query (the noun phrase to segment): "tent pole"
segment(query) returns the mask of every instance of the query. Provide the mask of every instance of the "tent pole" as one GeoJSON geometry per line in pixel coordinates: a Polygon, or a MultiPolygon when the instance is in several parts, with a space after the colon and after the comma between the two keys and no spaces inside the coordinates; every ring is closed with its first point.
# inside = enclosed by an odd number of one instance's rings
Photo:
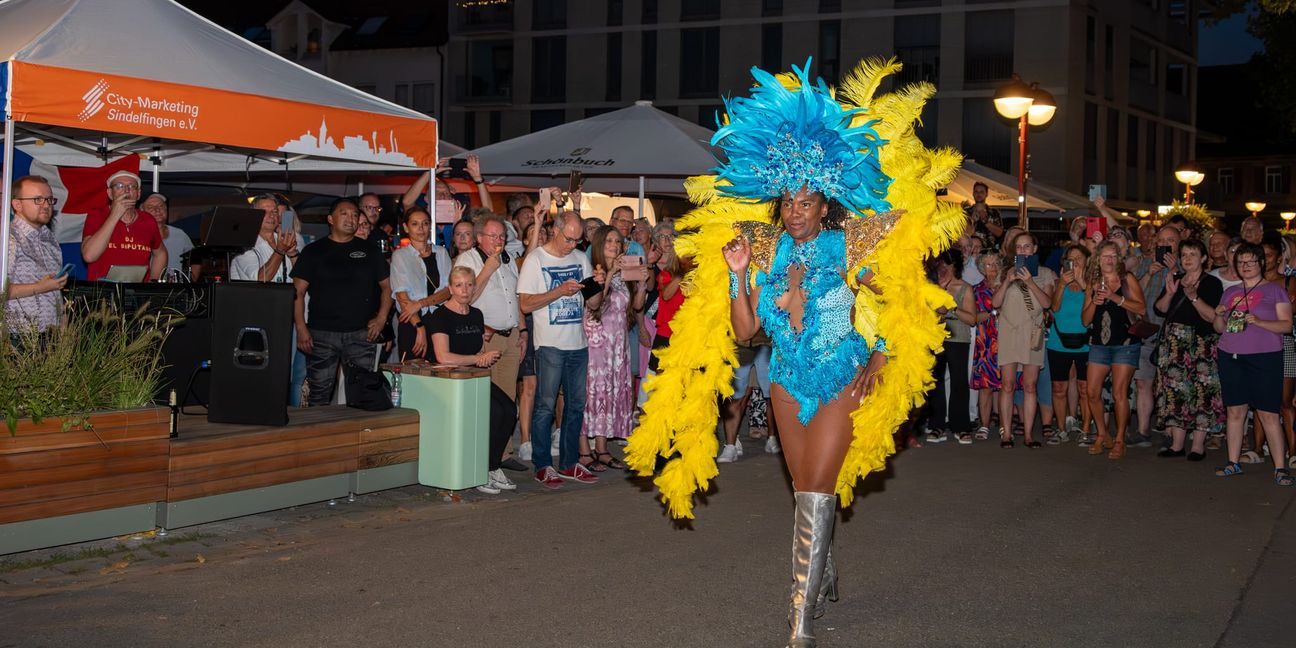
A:
{"type": "Polygon", "coordinates": [[[645,181],[644,176],[640,175],[639,178],[638,205],[638,210],[637,214],[640,219],[645,217],[644,209],[645,189],[645,181]]]}
{"type": "Polygon", "coordinates": [[[161,166],[162,164],[160,150],[155,148],[154,155],[151,159],[153,169],[152,186],[152,191],[156,193],[160,192],[160,178],[161,166]]]}
{"type": "Polygon", "coordinates": [[[358,188],[357,195],[363,195],[365,192],[365,185],[363,180],[359,180],[357,184],[358,184],[358,188]]]}
{"type": "Polygon", "coordinates": [[[4,125],[3,174],[3,184],[0,193],[3,197],[3,217],[0,217],[0,292],[8,292],[8,252],[10,233],[11,188],[13,177],[15,130],[14,122],[11,115],[6,115],[4,125]]]}

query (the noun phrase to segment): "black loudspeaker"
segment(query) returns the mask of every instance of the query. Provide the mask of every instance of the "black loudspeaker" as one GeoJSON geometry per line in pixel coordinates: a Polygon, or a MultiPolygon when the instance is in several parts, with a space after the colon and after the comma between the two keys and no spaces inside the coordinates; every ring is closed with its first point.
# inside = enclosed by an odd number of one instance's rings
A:
{"type": "Polygon", "coordinates": [[[290,375],[293,356],[293,306],[295,291],[291,284],[237,283],[217,284],[213,290],[210,400],[208,418],[209,422],[255,425],[287,425],[287,403],[290,375]]]}

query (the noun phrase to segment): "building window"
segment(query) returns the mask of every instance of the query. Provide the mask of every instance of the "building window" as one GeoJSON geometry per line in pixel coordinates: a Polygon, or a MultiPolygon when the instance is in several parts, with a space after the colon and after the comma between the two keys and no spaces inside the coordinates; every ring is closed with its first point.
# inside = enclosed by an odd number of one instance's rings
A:
{"type": "Polygon", "coordinates": [[[532,26],[533,30],[565,29],[567,24],[567,15],[566,0],[532,0],[532,26]]]}
{"type": "Polygon", "coordinates": [[[1282,166],[1278,165],[1266,165],[1264,168],[1264,185],[1266,194],[1280,194],[1285,193],[1283,185],[1284,170],[1282,166]]]}
{"type": "Polygon", "coordinates": [[[840,73],[840,37],[841,23],[837,21],[820,21],[819,26],[819,66],[820,76],[827,82],[831,84],[837,83],[840,73]]]}
{"type": "Polygon", "coordinates": [[[463,127],[463,143],[465,147],[471,149],[477,147],[476,138],[476,113],[471,110],[464,112],[463,127]]]}
{"type": "Polygon", "coordinates": [[[495,3],[455,3],[458,10],[458,26],[465,31],[483,31],[495,29],[513,29],[513,2],[497,2],[495,3]]]}
{"type": "Polygon", "coordinates": [[[427,82],[419,83],[413,83],[412,102],[409,106],[416,111],[431,115],[437,113],[437,88],[435,83],[427,82]]]}
{"type": "Polygon", "coordinates": [[[718,91],[719,53],[719,42],[720,30],[716,27],[702,29],[685,29],[680,32],[680,84],[679,97],[713,97],[718,91]]]}
{"type": "Polygon", "coordinates": [[[1215,175],[1221,194],[1225,196],[1231,196],[1235,194],[1236,190],[1234,175],[1234,169],[1230,167],[1222,167],[1217,170],[1215,175]]]}
{"type": "Polygon", "coordinates": [[[623,22],[623,16],[624,4],[623,0],[608,0],[607,5],[608,9],[607,14],[607,26],[620,26],[623,22]]]}
{"type": "Polygon", "coordinates": [[[533,38],[532,71],[532,102],[537,103],[547,103],[564,102],[566,98],[566,36],[533,38]]]}
{"type": "Polygon", "coordinates": [[[641,13],[641,24],[655,24],[658,19],[658,0],[642,0],[641,13]]]}
{"type": "Polygon", "coordinates": [[[713,20],[721,18],[720,4],[719,0],[689,0],[681,2],[680,13],[680,21],[713,20]]]}
{"type": "Polygon", "coordinates": [[[762,24],[761,49],[761,68],[768,71],[783,69],[783,24],[778,22],[762,24]]]}
{"type": "Polygon", "coordinates": [[[1115,59],[1114,46],[1115,39],[1113,26],[1108,24],[1105,28],[1104,53],[1104,96],[1108,99],[1113,99],[1114,77],[1114,63],[1115,59]]]}
{"type": "Polygon", "coordinates": [[[513,46],[511,41],[472,41],[469,46],[469,50],[466,93],[468,97],[482,99],[506,99],[511,97],[511,88],[513,64],[513,46]]]}
{"type": "Polygon", "coordinates": [[[499,111],[491,111],[489,114],[489,135],[490,141],[487,143],[495,143],[502,140],[502,113],[499,111]]]}
{"type": "Polygon", "coordinates": [[[762,0],[762,11],[761,15],[766,17],[773,16],[781,16],[783,12],[783,0],[762,0]]]}
{"type": "Polygon", "coordinates": [[[993,107],[993,103],[982,98],[963,100],[962,137],[962,149],[966,156],[980,164],[1007,173],[1011,164],[1011,150],[1016,138],[1016,128],[1001,121],[993,107]]]}
{"type": "Polygon", "coordinates": [[[1085,66],[1085,91],[1088,93],[1095,93],[1095,79],[1097,63],[1096,57],[1097,45],[1097,30],[1095,16],[1086,16],[1085,66]]]}
{"type": "Polygon", "coordinates": [[[1084,107],[1083,153],[1082,186],[1087,186],[1091,184],[1101,184],[1098,178],[1098,143],[1100,136],[1097,123],[1098,111],[1096,104],[1085,102],[1084,107]]]}
{"type": "Polygon", "coordinates": [[[894,42],[897,56],[903,67],[897,78],[897,83],[906,84],[920,81],[937,82],[939,74],[940,48],[940,14],[933,13],[907,16],[897,16],[893,22],[894,42]]]}
{"type": "MultiPolygon", "coordinates": [[[[640,76],[641,80],[640,99],[654,99],[656,95],[657,64],[656,60],[657,46],[657,31],[644,31],[641,35],[642,40],[641,47],[641,65],[640,76]]],[[[646,5],[648,0],[644,0],[646,5]]]]}
{"type": "Polygon", "coordinates": [[[372,95],[377,96],[376,84],[356,84],[354,87],[358,90],[372,95]]]}
{"type": "Polygon", "coordinates": [[[531,132],[534,133],[543,130],[561,125],[565,122],[565,112],[561,109],[544,109],[531,111],[531,132]]]}
{"type": "Polygon", "coordinates": [[[819,0],[819,13],[836,13],[841,11],[841,0],[819,0]]]}
{"type": "Polygon", "coordinates": [[[1188,78],[1186,65],[1182,63],[1168,63],[1166,66],[1166,91],[1169,93],[1182,96],[1188,96],[1188,78]]]}
{"type": "Polygon", "coordinates": [[[938,146],[937,133],[937,128],[939,112],[939,100],[933,98],[927,101],[923,109],[921,117],[915,129],[917,135],[922,143],[929,148],[935,148],[938,146]]]}
{"type": "Polygon", "coordinates": [[[1188,1],[1184,0],[1170,0],[1167,4],[1168,15],[1173,21],[1181,23],[1186,23],[1188,1]]]}
{"type": "Polygon", "coordinates": [[[1139,119],[1131,114],[1127,119],[1126,148],[1126,159],[1125,164],[1127,185],[1125,194],[1126,198],[1133,200],[1141,200],[1142,196],[1139,190],[1138,176],[1139,170],[1140,133],[1139,128],[1139,119]]]}
{"type": "Polygon", "coordinates": [[[1009,11],[988,11],[968,12],[965,23],[965,81],[971,82],[996,81],[1010,78],[1013,68],[1014,12],[1009,11]]]}
{"type": "Polygon", "coordinates": [[[1144,85],[1155,87],[1157,83],[1158,52],[1155,46],[1144,41],[1132,40],[1130,51],[1130,77],[1131,83],[1140,83],[1144,85]]]}
{"type": "Polygon", "coordinates": [[[1107,111],[1106,130],[1107,164],[1103,179],[1108,186],[1108,197],[1113,198],[1121,196],[1120,187],[1121,174],[1118,167],[1119,159],[1119,146],[1120,112],[1115,108],[1108,107],[1107,111]]]}
{"type": "Polygon", "coordinates": [[[722,104],[715,104],[711,105],[698,106],[698,116],[697,123],[705,128],[714,129],[718,128],[717,120],[724,112],[724,108],[722,104]]]}
{"type": "Polygon", "coordinates": [[[605,101],[620,101],[622,90],[622,33],[608,33],[606,49],[606,62],[605,101]]]}
{"type": "Polygon", "coordinates": [[[409,84],[399,83],[394,88],[393,102],[402,106],[409,107],[409,84]]]}

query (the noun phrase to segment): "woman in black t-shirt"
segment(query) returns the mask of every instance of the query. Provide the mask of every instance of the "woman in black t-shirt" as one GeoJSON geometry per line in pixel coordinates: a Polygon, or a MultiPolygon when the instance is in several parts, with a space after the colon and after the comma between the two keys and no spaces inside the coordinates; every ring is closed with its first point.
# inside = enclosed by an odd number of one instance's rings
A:
{"type": "Polygon", "coordinates": [[[1156,314],[1166,319],[1157,345],[1156,412],[1172,440],[1171,445],[1157,453],[1160,458],[1185,456],[1186,433],[1192,431],[1192,449],[1187,454],[1187,460],[1200,461],[1204,458],[1206,437],[1222,430],[1226,421],[1217,366],[1218,335],[1213,328],[1215,309],[1222,297],[1223,285],[1218,278],[1205,272],[1206,248],[1199,240],[1181,242],[1177,260],[1184,274],[1171,273],[1167,275],[1165,286],[1154,304],[1156,314]]]}
{"type": "MultiPolygon", "coordinates": [[[[471,305],[476,276],[474,270],[459,266],[450,270],[449,281],[450,299],[424,319],[436,362],[443,365],[489,367],[499,359],[500,351],[483,351],[485,328],[482,312],[471,305]]],[[[490,386],[490,440],[487,459],[489,472],[487,483],[477,487],[479,491],[490,494],[497,494],[504,490],[514,490],[517,486],[505,476],[499,465],[505,447],[517,420],[517,411],[513,400],[492,382],[490,386]]]]}

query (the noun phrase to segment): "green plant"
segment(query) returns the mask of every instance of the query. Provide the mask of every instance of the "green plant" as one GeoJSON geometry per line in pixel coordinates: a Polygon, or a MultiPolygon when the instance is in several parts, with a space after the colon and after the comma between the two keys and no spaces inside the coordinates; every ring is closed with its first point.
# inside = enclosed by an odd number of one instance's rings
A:
{"type": "Polygon", "coordinates": [[[76,427],[90,429],[89,414],[99,410],[136,408],[150,403],[161,379],[163,341],[180,318],[168,313],[147,312],[144,308],[125,314],[108,303],[68,305],[64,325],[44,332],[18,326],[11,328],[0,300],[0,330],[11,331],[9,344],[0,343],[0,411],[12,435],[20,418],[31,418],[35,423],[49,417],[61,417],[64,431],[76,427]]]}
{"type": "Polygon", "coordinates": [[[1188,222],[1191,229],[1199,235],[1208,230],[1216,228],[1215,220],[1207,211],[1205,205],[1199,203],[1189,204],[1174,200],[1171,205],[1169,210],[1160,217],[1163,222],[1177,215],[1182,215],[1188,222]]]}

